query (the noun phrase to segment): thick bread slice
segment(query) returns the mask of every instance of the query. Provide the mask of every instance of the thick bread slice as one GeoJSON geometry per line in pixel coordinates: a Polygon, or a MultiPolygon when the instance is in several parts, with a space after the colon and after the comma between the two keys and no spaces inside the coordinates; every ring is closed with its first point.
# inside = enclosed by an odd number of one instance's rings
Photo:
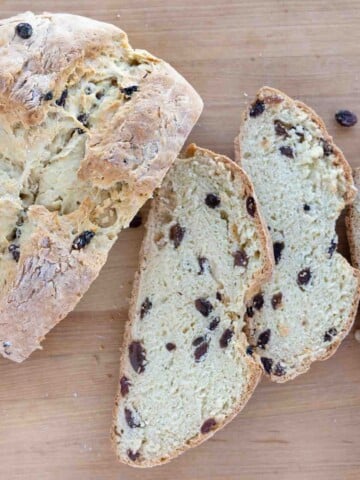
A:
{"type": "Polygon", "coordinates": [[[124,32],[114,26],[78,16],[26,13],[0,22],[0,292],[0,352],[7,358],[21,363],[37,347],[46,333],[72,310],[98,274],[120,230],[128,225],[134,215],[161,182],[202,111],[202,101],[192,87],[169,65],[144,51],[131,49],[124,32]]]}
{"type": "MultiPolygon", "coordinates": [[[[352,265],[358,269],[360,268],[360,198],[359,194],[357,194],[353,203],[348,207],[347,212],[346,218],[347,236],[349,244],[351,257],[352,265]]],[[[360,167],[358,167],[353,170],[353,175],[355,186],[360,190],[360,167]]]]}
{"type": "Polygon", "coordinates": [[[254,184],[262,211],[272,237],[276,264],[271,281],[259,292],[248,306],[247,317],[250,339],[260,357],[264,369],[274,381],[283,382],[305,372],[314,360],[323,360],[332,355],[348,332],[353,322],[359,297],[359,272],[351,268],[345,259],[336,252],[337,241],[335,223],[346,203],[352,202],[356,191],[352,181],[351,170],[340,150],[335,146],[322,121],[311,109],[276,90],[264,86],[258,93],[256,100],[246,113],[236,144],[238,160],[250,176],[254,184]]]}
{"type": "Polygon", "coordinates": [[[140,269],[135,281],[129,321],[126,332],[120,371],[120,382],[114,418],[113,435],[117,455],[121,461],[134,466],[146,467],[164,463],[189,448],[202,442],[227,423],[243,408],[258,382],[261,370],[253,359],[243,330],[245,303],[269,276],[271,268],[271,255],[266,232],[255,204],[253,188],[244,172],[228,158],[192,145],[187,149],[186,159],[178,159],[167,175],[152,204],[147,224],[147,231],[142,247],[140,269]]]}

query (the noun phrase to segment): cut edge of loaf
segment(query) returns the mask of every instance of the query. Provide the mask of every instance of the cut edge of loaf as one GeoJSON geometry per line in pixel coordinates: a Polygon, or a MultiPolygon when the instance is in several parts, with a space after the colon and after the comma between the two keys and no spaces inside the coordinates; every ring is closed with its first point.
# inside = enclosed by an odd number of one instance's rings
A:
{"type": "MultiPolygon", "coordinates": [[[[113,412],[113,418],[111,430],[111,441],[114,453],[120,462],[136,468],[146,468],[164,465],[188,450],[201,444],[207,440],[233,420],[243,409],[252,395],[262,376],[262,368],[254,358],[252,364],[253,372],[242,397],[238,404],[234,406],[233,412],[215,430],[202,435],[198,434],[189,440],[186,445],[173,451],[171,455],[140,463],[132,462],[119,454],[116,441],[117,433],[117,421],[119,400],[121,399],[120,386],[118,386],[113,412]]],[[[139,254],[139,266],[135,274],[130,301],[129,314],[126,321],[122,345],[126,347],[131,339],[131,330],[136,314],[136,299],[142,270],[145,268],[147,255],[149,251],[149,242],[155,227],[155,208],[151,205],[145,227],[145,233],[139,254]]],[[[260,211],[256,208],[255,217],[259,235],[264,251],[264,264],[263,268],[247,292],[246,297],[251,297],[271,275],[274,264],[273,250],[271,246],[271,241],[260,211]]],[[[240,174],[248,192],[252,195],[258,205],[253,186],[245,171],[226,156],[217,154],[210,150],[199,147],[193,143],[186,148],[184,155],[179,158],[191,158],[198,154],[202,154],[221,161],[231,170],[235,170],[240,174]]],[[[123,348],[120,359],[119,379],[122,373],[123,365],[126,360],[127,350],[123,348]]]]}
{"type": "MultiPolygon", "coordinates": [[[[345,220],[347,236],[351,258],[352,265],[358,270],[360,267],[360,241],[356,241],[356,236],[360,237],[360,217],[357,213],[355,207],[356,198],[353,204],[349,205],[346,212],[345,220]]],[[[353,175],[355,186],[360,187],[360,167],[353,168],[353,175]]]]}

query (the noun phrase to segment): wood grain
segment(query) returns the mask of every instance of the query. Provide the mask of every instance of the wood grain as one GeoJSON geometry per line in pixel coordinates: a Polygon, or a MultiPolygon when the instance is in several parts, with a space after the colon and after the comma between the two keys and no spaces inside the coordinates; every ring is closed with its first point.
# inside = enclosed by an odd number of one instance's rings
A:
{"type": "MultiPolygon", "coordinates": [[[[163,480],[360,480],[360,347],[351,333],[332,360],[312,366],[311,372],[285,385],[274,385],[264,380],[243,413],[232,423],[208,442],[163,467],[145,471],[118,465],[110,448],[109,435],[112,405],[117,382],[119,353],[133,275],[143,232],[142,228],[123,232],[114,248],[102,273],[75,311],[50,334],[40,350],[21,366],[0,359],[0,478],[12,480],[151,480],[155,478],[163,480]]],[[[169,61],[193,83],[205,101],[205,110],[190,139],[201,145],[232,156],[232,142],[238,128],[240,113],[245,104],[262,84],[274,86],[310,104],[323,118],[352,165],[360,165],[360,143],[359,126],[349,129],[338,127],[332,118],[338,108],[349,108],[360,114],[359,76],[360,44],[360,2],[356,0],[309,0],[295,1],[267,0],[237,1],[205,0],[133,0],[129,2],[118,0],[39,0],[30,4],[24,0],[0,0],[0,16],[6,17],[27,9],[74,12],[117,24],[127,31],[134,46],[145,48],[169,61]]],[[[340,222],[339,231],[343,239],[343,226],[340,222]]]]}

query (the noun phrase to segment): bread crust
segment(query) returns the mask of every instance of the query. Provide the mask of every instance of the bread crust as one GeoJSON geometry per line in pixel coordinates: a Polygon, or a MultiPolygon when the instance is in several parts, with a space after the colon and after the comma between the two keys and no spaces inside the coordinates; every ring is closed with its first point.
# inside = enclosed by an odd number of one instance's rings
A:
{"type": "MultiPolygon", "coordinates": [[[[322,133],[324,139],[331,144],[332,149],[338,160],[338,164],[342,167],[348,188],[344,196],[345,204],[350,205],[353,201],[356,195],[356,189],[353,184],[351,168],[346,160],[342,151],[334,144],[333,139],[329,134],[323,121],[312,109],[302,102],[293,99],[275,88],[264,86],[256,93],[256,99],[262,100],[267,97],[271,97],[275,99],[282,98],[291,104],[307,113],[313,122],[318,125],[322,133]]],[[[294,378],[299,375],[307,372],[314,361],[324,361],[331,357],[337,350],[343,340],[350,331],[355,319],[358,307],[360,296],[360,271],[354,268],[353,273],[357,283],[357,292],[353,299],[351,311],[350,315],[342,330],[339,334],[336,341],[332,343],[322,355],[318,356],[315,355],[306,359],[301,365],[296,372],[282,376],[271,375],[265,374],[273,381],[279,383],[283,383],[294,378]]],[[[240,126],[240,134],[236,137],[234,141],[235,161],[241,166],[242,160],[240,138],[243,125],[247,118],[248,112],[247,108],[242,115],[240,126]]]]}
{"type": "MultiPolygon", "coordinates": [[[[355,206],[352,204],[348,206],[346,213],[345,221],[347,233],[347,237],[349,245],[351,257],[352,265],[359,270],[360,266],[360,246],[356,239],[356,237],[360,235],[360,221],[359,216],[355,209],[355,206]]],[[[353,175],[355,186],[360,187],[360,167],[356,167],[358,168],[353,169],[353,175]]]]}
{"type": "Polygon", "coordinates": [[[27,12],[0,22],[0,112],[9,124],[20,122],[25,129],[36,128],[44,122],[52,107],[43,99],[49,91],[58,99],[70,79],[77,78],[87,68],[103,53],[115,60],[120,59],[130,65],[146,64],[152,68],[151,74],[142,77],[137,93],[125,107],[117,110],[115,104],[109,107],[111,114],[104,118],[103,125],[97,130],[92,128],[87,142],[85,154],[78,172],[78,179],[93,186],[106,189],[115,186],[120,182],[128,187],[128,195],[122,211],[118,230],[106,247],[97,252],[90,247],[80,252],[71,252],[67,219],[81,224],[84,214],[83,206],[68,216],[52,214],[43,205],[29,206],[28,213],[35,226],[30,241],[22,248],[19,262],[10,286],[0,302],[0,353],[6,358],[19,362],[25,360],[40,344],[46,333],[72,310],[98,274],[105,262],[110,248],[122,227],[127,227],[134,215],[159,185],[200,115],[203,105],[200,97],[187,81],[168,64],[143,50],[133,50],[129,44],[126,33],[115,26],[75,15],[45,13],[40,16],[27,12]],[[15,26],[23,22],[31,24],[33,29],[32,37],[24,40],[15,34],[15,26]],[[50,239],[49,246],[44,249],[40,244],[45,237],[50,239]],[[30,280],[35,288],[30,289],[30,280]]]}
{"type": "MultiPolygon", "coordinates": [[[[122,398],[119,386],[117,392],[113,414],[113,425],[111,431],[111,437],[114,450],[119,461],[134,467],[146,468],[164,464],[191,448],[201,444],[230,422],[244,407],[255,389],[261,377],[262,368],[248,355],[247,360],[252,371],[246,392],[234,408],[232,414],[227,417],[224,422],[218,424],[216,429],[206,434],[199,434],[187,441],[183,447],[176,450],[169,456],[140,463],[132,462],[120,455],[117,450],[117,434],[116,427],[118,406],[122,398]]],[[[130,303],[129,318],[126,324],[123,342],[123,347],[120,362],[120,377],[127,360],[127,346],[131,341],[131,330],[136,318],[136,302],[142,270],[146,270],[147,258],[151,249],[151,243],[156,225],[156,209],[154,204],[150,209],[147,221],[145,226],[146,232],[139,255],[139,267],[135,275],[130,303]]],[[[260,212],[256,208],[255,218],[259,236],[265,253],[264,267],[249,289],[248,297],[250,298],[260,288],[262,284],[270,278],[274,263],[273,252],[268,234],[260,212]]],[[[227,157],[199,147],[191,143],[187,148],[183,158],[192,158],[198,155],[206,155],[224,164],[234,174],[239,175],[245,186],[246,195],[250,195],[256,198],[253,186],[247,174],[237,165],[227,157]]]]}

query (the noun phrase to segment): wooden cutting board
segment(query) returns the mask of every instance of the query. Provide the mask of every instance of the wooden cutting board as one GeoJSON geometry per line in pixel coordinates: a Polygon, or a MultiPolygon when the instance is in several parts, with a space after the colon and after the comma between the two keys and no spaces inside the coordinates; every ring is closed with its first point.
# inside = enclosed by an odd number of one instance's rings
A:
{"type": "MultiPolygon", "coordinates": [[[[285,385],[275,385],[264,380],[242,414],[211,440],[163,467],[150,470],[138,470],[117,464],[110,447],[109,436],[113,399],[118,379],[118,360],[133,275],[136,268],[143,228],[123,231],[102,273],[73,313],[51,333],[43,344],[44,350],[36,352],[22,366],[0,359],[0,479],[13,480],[225,480],[360,480],[360,345],[351,333],[334,357],[327,362],[315,364],[309,373],[285,385]]],[[[360,125],[347,129],[337,126],[333,119],[336,109],[348,108],[360,114],[360,2],[356,0],[304,0],[300,1],[262,0],[225,1],[217,0],[76,0],[39,0],[32,2],[21,0],[0,0],[0,17],[6,17],[27,9],[72,12],[117,24],[127,31],[134,46],[147,49],[172,63],[198,90],[205,102],[204,112],[191,137],[197,144],[233,156],[233,139],[238,129],[240,112],[259,87],[265,84],[276,87],[310,104],[324,119],[329,129],[353,166],[360,165],[360,125]]],[[[343,223],[338,231],[344,239],[343,223]]],[[[347,253],[344,241],[340,248],[347,253]]]]}

